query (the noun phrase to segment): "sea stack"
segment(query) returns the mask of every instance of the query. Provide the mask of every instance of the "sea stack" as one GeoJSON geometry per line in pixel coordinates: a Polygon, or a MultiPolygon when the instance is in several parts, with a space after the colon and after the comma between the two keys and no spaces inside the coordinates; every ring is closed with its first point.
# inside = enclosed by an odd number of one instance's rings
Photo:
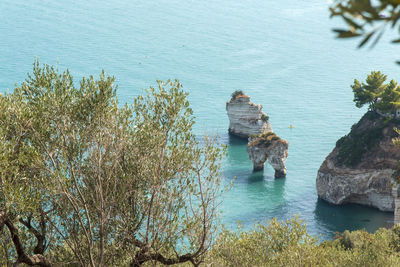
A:
{"type": "Polygon", "coordinates": [[[379,115],[373,111],[369,111],[362,117],[358,123],[353,126],[349,134],[338,140],[334,149],[327,157],[321,166],[318,172],[316,182],[317,192],[319,197],[333,204],[354,203],[371,206],[383,211],[393,211],[395,208],[395,200],[397,196],[397,187],[399,183],[399,171],[400,149],[392,144],[392,138],[397,137],[393,127],[399,127],[398,121],[389,119],[379,115]]]}
{"type": "Polygon", "coordinates": [[[282,139],[273,132],[270,132],[265,134],[261,134],[254,138],[250,138],[247,148],[248,155],[254,166],[254,171],[259,171],[264,169],[265,162],[268,160],[268,163],[274,168],[275,172],[275,178],[282,178],[286,176],[286,169],[285,165],[288,154],[288,142],[282,139]]]}
{"type": "Polygon", "coordinates": [[[233,135],[237,136],[241,138],[247,138],[253,135],[255,136],[273,131],[268,121],[269,117],[262,110],[262,106],[250,102],[250,97],[246,95],[241,91],[235,91],[232,95],[232,97],[230,101],[226,103],[226,108],[230,123],[229,126],[229,133],[233,135]]]}

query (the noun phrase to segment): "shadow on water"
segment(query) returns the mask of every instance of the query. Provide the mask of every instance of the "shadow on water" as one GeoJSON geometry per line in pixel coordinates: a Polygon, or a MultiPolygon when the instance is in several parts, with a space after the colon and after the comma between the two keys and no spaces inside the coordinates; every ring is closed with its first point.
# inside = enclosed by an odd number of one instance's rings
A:
{"type": "Polygon", "coordinates": [[[249,184],[253,183],[262,182],[264,179],[264,171],[252,171],[249,175],[247,180],[249,184]]]}
{"type": "Polygon", "coordinates": [[[228,134],[228,145],[231,146],[237,146],[240,145],[238,146],[246,145],[247,147],[248,140],[244,138],[240,138],[231,134],[228,134]]]}
{"type": "MultiPolygon", "coordinates": [[[[370,232],[374,232],[380,227],[391,227],[393,224],[393,212],[382,212],[375,208],[354,204],[334,205],[318,198],[314,212],[314,216],[317,223],[322,225],[332,231],[342,232],[345,230],[351,230],[364,229],[370,232]]],[[[333,233],[331,237],[333,237],[333,233]]]]}
{"type": "Polygon", "coordinates": [[[275,179],[273,175],[266,172],[260,171],[257,172],[247,171],[247,175],[238,175],[235,184],[231,197],[241,195],[243,200],[240,204],[240,213],[231,216],[233,222],[240,220],[243,223],[248,226],[253,226],[255,222],[260,221],[262,222],[273,217],[280,217],[279,215],[285,214],[287,210],[287,201],[285,197],[285,185],[286,179],[275,179]]]}
{"type": "Polygon", "coordinates": [[[239,177],[243,176],[247,176],[252,170],[252,163],[249,158],[248,154],[246,150],[247,146],[247,140],[243,139],[230,135],[228,136],[227,159],[225,163],[224,169],[231,173],[235,176],[239,177]]]}
{"type": "MultiPolygon", "coordinates": [[[[242,184],[250,184],[257,183],[261,184],[268,183],[275,183],[279,184],[285,181],[287,178],[274,178],[274,171],[271,166],[266,163],[265,169],[262,171],[253,171],[253,167],[251,162],[244,167],[240,166],[236,166],[236,170],[232,168],[224,171],[225,178],[233,178],[235,183],[242,184]]],[[[235,158],[233,162],[237,160],[235,158]]]]}

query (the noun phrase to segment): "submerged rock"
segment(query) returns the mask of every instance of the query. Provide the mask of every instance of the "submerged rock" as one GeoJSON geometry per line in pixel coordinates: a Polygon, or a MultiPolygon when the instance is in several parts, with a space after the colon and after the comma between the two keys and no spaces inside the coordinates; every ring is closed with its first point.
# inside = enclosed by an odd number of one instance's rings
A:
{"type": "Polygon", "coordinates": [[[274,168],[275,172],[275,178],[280,178],[285,177],[287,172],[285,164],[288,153],[288,142],[282,139],[275,134],[270,132],[250,139],[247,147],[247,151],[250,159],[253,162],[254,170],[255,171],[263,170],[266,160],[274,168]]]}
{"type": "Polygon", "coordinates": [[[269,117],[262,110],[262,106],[252,103],[249,96],[245,95],[240,91],[236,91],[233,95],[231,100],[226,103],[226,108],[230,123],[229,128],[229,133],[242,138],[247,138],[252,135],[257,135],[273,131],[268,121],[269,117]]]}
{"type": "Polygon", "coordinates": [[[392,138],[396,136],[393,127],[398,126],[398,121],[385,118],[378,115],[372,111],[368,111],[358,123],[353,126],[351,132],[337,141],[336,146],[333,150],[327,157],[319,169],[316,182],[317,192],[319,197],[333,204],[354,203],[375,207],[383,211],[393,211],[395,207],[395,197],[391,190],[398,182],[398,172],[400,156],[400,149],[392,144],[392,138]]]}

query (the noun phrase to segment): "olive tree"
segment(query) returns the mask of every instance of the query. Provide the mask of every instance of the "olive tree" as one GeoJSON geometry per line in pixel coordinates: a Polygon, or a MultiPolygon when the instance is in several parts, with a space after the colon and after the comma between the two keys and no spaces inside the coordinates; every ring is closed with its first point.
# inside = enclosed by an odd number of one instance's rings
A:
{"type": "MultiPolygon", "coordinates": [[[[400,16],[400,1],[394,0],[379,0],[375,1],[365,0],[334,0],[330,10],[332,17],[341,17],[347,25],[349,29],[335,29],[339,38],[357,37],[361,37],[363,38],[359,46],[362,46],[375,37],[374,43],[373,44],[377,42],[383,34],[386,27],[396,28],[400,33],[400,29],[398,24],[400,16]]],[[[396,43],[400,42],[400,39],[396,39],[392,41],[396,43]]]]}
{"type": "Polygon", "coordinates": [[[186,262],[197,265],[201,262],[213,239],[216,230],[218,197],[221,192],[220,164],[225,151],[212,139],[197,140],[192,131],[194,118],[187,99],[187,95],[178,81],[158,81],[157,87],[148,89],[145,95],[136,97],[132,106],[118,104],[113,78],[102,72],[98,79],[91,77],[82,79],[77,88],[69,71],[61,73],[53,67],[35,62],[32,74],[13,93],[0,96],[0,228],[3,244],[4,264],[21,263],[32,265],[50,266],[57,263],[87,266],[129,265],[139,266],[146,262],[159,262],[167,265],[186,262]]]}
{"type": "MultiPolygon", "coordinates": [[[[374,1],[366,0],[334,0],[330,8],[331,17],[341,17],[347,26],[347,28],[334,29],[334,30],[339,38],[362,38],[359,47],[365,46],[367,43],[371,43],[371,47],[375,45],[380,39],[387,28],[396,29],[400,34],[400,27],[399,23],[400,15],[400,1],[396,0],[378,0],[374,1]]],[[[392,43],[400,43],[400,37],[398,36],[392,40],[392,43]]]]}

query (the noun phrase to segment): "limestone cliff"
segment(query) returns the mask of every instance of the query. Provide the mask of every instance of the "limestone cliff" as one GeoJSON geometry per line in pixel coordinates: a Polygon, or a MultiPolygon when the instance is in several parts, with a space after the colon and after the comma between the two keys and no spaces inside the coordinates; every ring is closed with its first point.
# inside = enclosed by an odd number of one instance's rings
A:
{"type": "Polygon", "coordinates": [[[229,128],[229,133],[237,136],[243,138],[247,138],[251,135],[258,135],[264,133],[271,132],[272,129],[268,121],[268,117],[262,110],[262,106],[250,102],[250,97],[243,94],[239,94],[233,97],[230,101],[226,103],[226,108],[228,115],[230,123],[229,128]]]}
{"type": "Polygon", "coordinates": [[[275,178],[281,178],[286,176],[286,169],[285,165],[288,154],[288,142],[280,138],[275,134],[271,132],[259,135],[258,137],[252,138],[250,140],[247,147],[247,151],[249,155],[250,160],[253,162],[255,171],[262,170],[264,169],[264,165],[267,160],[270,165],[274,168],[275,172],[275,178]]]}
{"type": "Polygon", "coordinates": [[[327,157],[319,169],[316,182],[317,192],[319,197],[333,204],[352,203],[356,203],[375,207],[383,211],[393,211],[395,206],[394,202],[395,196],[393,196],[392,189],[397,183],[398,178],[396,178],[398,170],[400,157],[400,149],[392,144],[392,139],[395,135],[393,127],[398,127],[398,121],[385,118],[372,111],[368,111],[357,124],[353,125],[350,133],[337,141],[336,146],[333,150],[327,157]]]}

